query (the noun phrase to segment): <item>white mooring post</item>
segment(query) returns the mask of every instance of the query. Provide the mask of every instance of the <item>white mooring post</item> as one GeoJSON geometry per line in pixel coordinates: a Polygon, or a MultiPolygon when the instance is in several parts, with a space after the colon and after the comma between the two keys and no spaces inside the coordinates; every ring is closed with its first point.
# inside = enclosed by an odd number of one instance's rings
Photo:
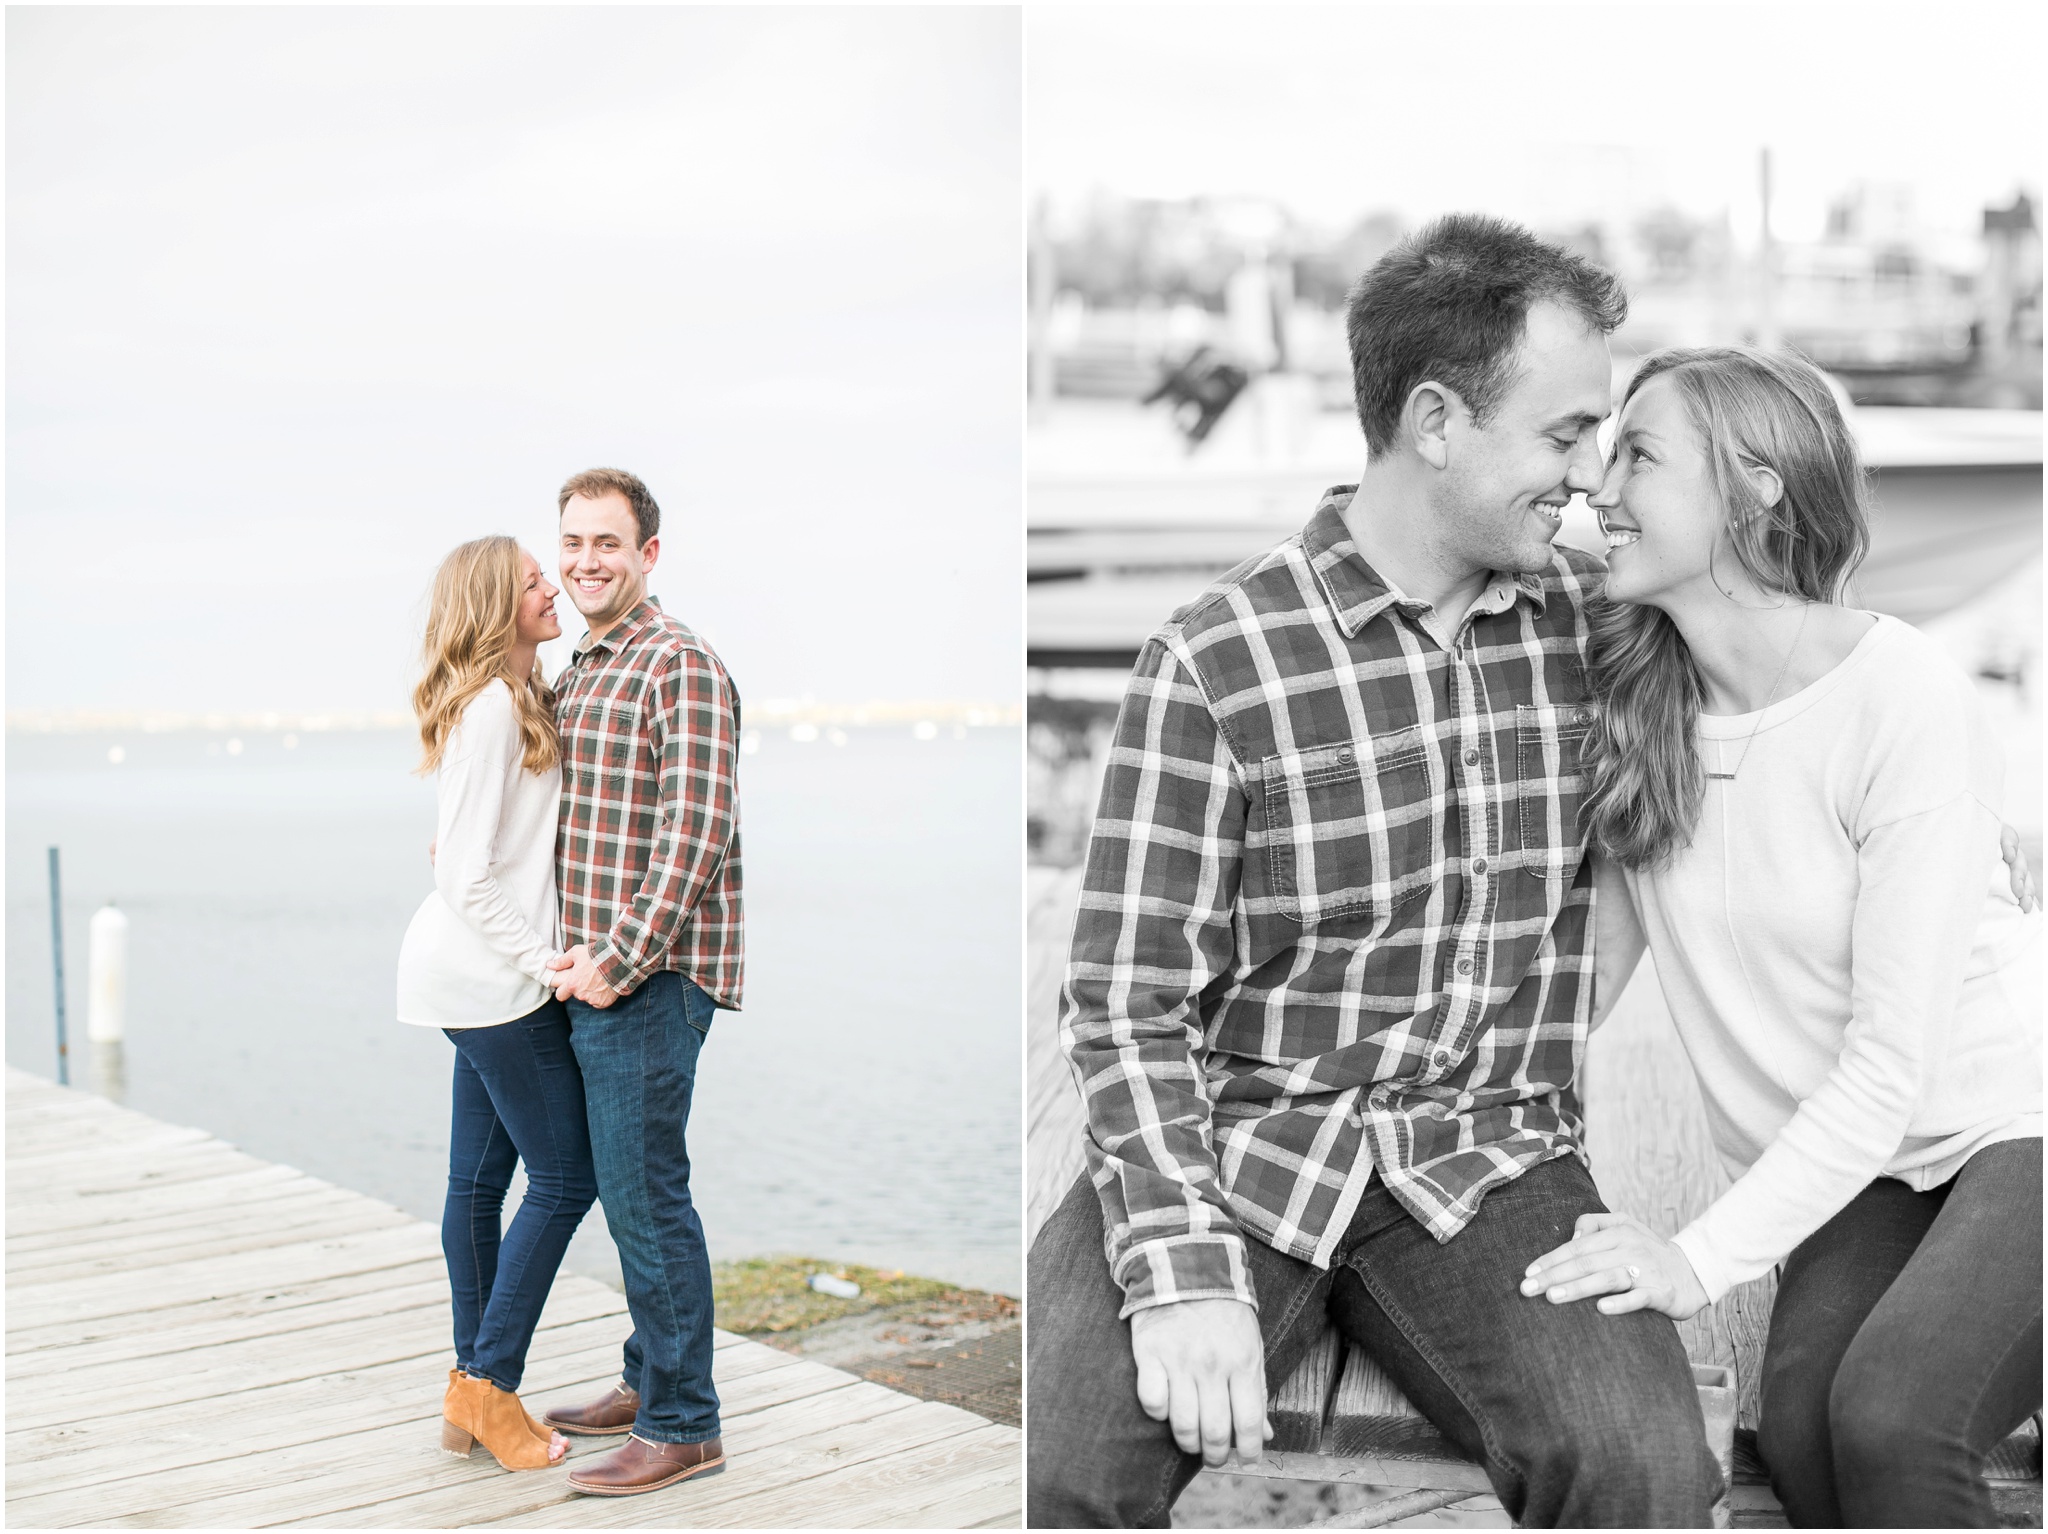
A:
{"type": "Polygon", "coordinates": [[[93,1049],[95,1081],[104,1096],[119,1102],[125,1095],[125,1071],[124,1050],[128,918],[110,902],[94,914],[89,925],[89,993],[87,1034],[93,1049]]]}

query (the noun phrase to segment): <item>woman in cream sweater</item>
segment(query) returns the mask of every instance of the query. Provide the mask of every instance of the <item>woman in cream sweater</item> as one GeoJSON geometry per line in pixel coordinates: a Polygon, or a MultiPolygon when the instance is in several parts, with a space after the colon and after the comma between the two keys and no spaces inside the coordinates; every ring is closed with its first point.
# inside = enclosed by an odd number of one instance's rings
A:
{"type": "Polygon", "coordinates": [[[1606,1313],[1652,1308],[1680,1320],[1776,1265],[1781,1274],[1762,1374],[1759,1448],[1794,1526],[1995,1526],[1979,1471],[1984,1455],[2041,1404],[2040,917],[2016,905],[1999,852],[2002,753],[1968,679],[1934,643],[1900,621],[1838,604],[1869,539],[1856,446],[1822,374],[1796,358],[1737,349],[1664,352],[1645,361],[1625,395],[1611,468],[1593,503],[1609,536],[1608,609],[1595,620],[1591,680],[1601,715],[1589,740],[1586,824],[1598,867],[1597,994],[1611,1006],[1647,941],[1733,1186],[1670,1240],[1618,1215],[1587,1217],[1572,1241],[1533,1263],[1522,1291],[1560,1304],[1593,1296],[1606,1313]]]}
{"type": "Polygon", "coordinates": [[[538,669],[537,646],[561,633],[539,565],[506,536],[464,543],[447,557],[436,576],[424,650],[426,673],[413,694],[427,770],[435,773],[437,798],[435,885],[408,928],[398,963],[399,1021],[442,1029],[454,1045],[453,1116],[443,1243],[452,1290],[456,1361],[444,1401],[443,1448],[465,1456],[479,1439],[507,1469],[541,1469],[566,1454],[567,1442],[526,1415],[516,1394],[536,1322],[571,1237],[596,1196],[582,1079],[571,1048],[569,1020],[549,981],[549,961],[559,954],[555,859],[561,777],[553,698],[538,669]],[[503,1202],[517,1163],[526,1166],[527,1188],[511,1227],[500,1234],[503,1202]]]}

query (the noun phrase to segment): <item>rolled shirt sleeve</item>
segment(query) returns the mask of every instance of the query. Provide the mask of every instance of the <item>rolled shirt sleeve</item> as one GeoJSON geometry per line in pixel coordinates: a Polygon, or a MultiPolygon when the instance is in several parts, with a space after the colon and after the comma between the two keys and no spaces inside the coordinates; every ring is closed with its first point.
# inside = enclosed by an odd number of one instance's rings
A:
{"type": "Polygon", "coordinates": [[[1061,1008],[1062,1037],[1085,1104],[1087,1167],[1103,1207],[1106,1256],[1125,1298],[1121,1314],[1188,1299],[1232,1298],[1256,1305],[1240,1227],[1225,1202],[1212,1135],[1212,1101],[1201,1066],[1206,1047],[1198,999],[1232,961],[1232,912],[1242,863],[1246,800],[1242,778],[1193,672],[1166,639],[1154,638],[1144,649],[1123,700],[1088,853],[1061,1008]]]}

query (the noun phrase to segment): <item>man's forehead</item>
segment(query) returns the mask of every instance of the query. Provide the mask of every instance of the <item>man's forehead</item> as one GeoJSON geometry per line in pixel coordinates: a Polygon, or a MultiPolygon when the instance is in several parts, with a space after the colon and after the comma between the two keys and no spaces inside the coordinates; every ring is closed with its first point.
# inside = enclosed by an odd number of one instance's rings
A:
{"type": "Polygon", "coordinates": [[[1531,308],[1518,358],[1517,380],[1512,394],[1527,415],[1574,419],[1587,424],[1604,419],[1612,410],[1612,364],[1606,335],[1578,315],[1555,304],[1541,303],[1531,308]]]}
{"type": "Polygon", "coordinates": [[[631,507],[622,496],[610,492],[604,496],[594,499],[578,494],[570,497],[561,512],[561,530],[564,535],[596,536],[607,532],[624,534],[638,531],[631,507]]]}

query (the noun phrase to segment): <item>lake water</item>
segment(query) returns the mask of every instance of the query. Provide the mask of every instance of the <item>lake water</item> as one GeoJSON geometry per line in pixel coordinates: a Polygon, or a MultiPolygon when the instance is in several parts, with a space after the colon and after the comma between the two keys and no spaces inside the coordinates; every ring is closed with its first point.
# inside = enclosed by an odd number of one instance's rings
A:
{"type": "MultiPolygon", "coordinates": [[[[1017,1295],[1021,1284],[1022,755],[1016,727],[977,728],[921,741],[902,726],[847,730],[840,745],[769,731],[741,765],[749,955],[745,1012],[719,1014],[703,1057],[690,1130],[694,1188],[714,1258],[796,1251],[890,1267],[1017,1295]]],[[[233,755],[225,734],[9,734],[7,770],[7,1060],[44,1077],[55,1073],[45,849],[62,846],[73,1085],[93,1086],[85,1029],[87,921],[110,898],[129,916],[127,1104],[437,1221],[444,1187],[451,1046],[440,1033],[393,1020],[393,972],[401,935],[431,883],[432,785],[409,776],[416,742],[401,731],[244,736],[233,755]]],[[[571,1248],[571,1268],[615,1277],[617,1261],[596,1211],[571,1248]]]]}

